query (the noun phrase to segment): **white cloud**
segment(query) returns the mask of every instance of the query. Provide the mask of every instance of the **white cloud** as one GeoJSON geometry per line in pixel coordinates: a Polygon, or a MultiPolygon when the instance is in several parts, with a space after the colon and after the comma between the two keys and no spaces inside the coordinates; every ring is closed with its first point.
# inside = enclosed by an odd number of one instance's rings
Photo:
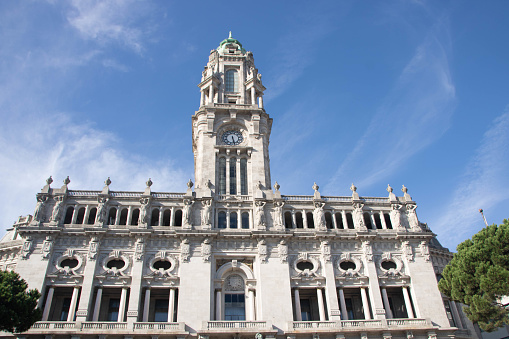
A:
{"type": "Polygon", "coordinates": [[[396,83],[384,102],[380,107],[367,128],[361,135],[355,147],[342,162],[332,179],[326,186],[325,190],[329,192],[340,191],[345,182],[354,181],[358,187],[365,188],[376,183],[385,183],[384,180],[419,151],[440,138],[450,125],[450,118],[454,111],[456,102],[455,87],[450,74],[447,47],[447,42],[439,38],[448,36],[447,26],[440,22],[432,28],[426,38],[417,48],[415,53],[401,73],[396,83]],[[366,166],[366,159],[370,159],[370,166],[366,166]]]}
{"type": "Polygon", "coordinates": [[[432,223],[436,232],[445,245],[452,244],[457,244],[480,230],[484,225],[478,211],[479,207],[487,210],[493,208],[509,199],[509,105],[503,113],[493,121],[492,125],[484,135],[467,166],[463,175],[449,203],[443,207],[442,213],[438,213],[432,223]]]}

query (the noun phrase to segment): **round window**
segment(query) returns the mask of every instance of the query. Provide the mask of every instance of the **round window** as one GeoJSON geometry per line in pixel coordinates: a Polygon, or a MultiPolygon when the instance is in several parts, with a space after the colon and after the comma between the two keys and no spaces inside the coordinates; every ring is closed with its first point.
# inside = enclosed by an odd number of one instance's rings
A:
{"type": "Polygon", "coordinates": [[[303,271],[307,269],[309,270],[313,270],[314,266],[312,262],[306,261],[302,261],[296,264],[297,268],[298,269],[302,271],[303,271]]]}
{"type": "Polygon", "coordinates": [[[356,268],[356,264],[354,262],[350,261],[344,261],[340,263],[340,268],[345,271],[349,270],[350,269],[355,270],[356,268]]]}
{"type": "Polygon", "coordinates": [[[153,268],[157,270],[161,269],[166,270],[170,269],[172,266],[171,262],[170,262],[166,260],[159,260],[155,262],[154,262],[152,266],[153,268]]]}
{"type": "Polygon", "coordinates": [[[122,269],[125,265],[125,264],[124,260],[120,259],[113,259],[107,262],[106,267],[108,267],[110,269],[116,268],[117,269],[122,269]]]}
{"type": "Polygon", "coordinates": [[[78,266],[79,262],[77,259],[71,258],[67,258],[69,259],[65,259],[60,262],[60,267],[68,267],[71,269],[72,269],[78,266]]]}
{"type": "Polygon", "coordinates": [[[395,269],[398,267],[394,261],[384,261],[381,263],[381,267],[386,270],[395,269]]]}

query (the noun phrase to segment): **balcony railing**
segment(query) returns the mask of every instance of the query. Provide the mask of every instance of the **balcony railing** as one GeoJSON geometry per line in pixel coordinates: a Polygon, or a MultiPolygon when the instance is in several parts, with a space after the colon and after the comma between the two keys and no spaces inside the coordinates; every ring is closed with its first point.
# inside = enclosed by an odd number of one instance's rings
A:
{"type": "Polygon", "coordinates": [[[413,328],[411,329],[434,328],[430,320],[431,319],[396,319],[378,320],[352,320],[330,321],[297,321],[289,322],[288,330],[292,332],[305,332],[328,331],[334,331],[341,330],[346,331],[350,330],[354,331],[376,329],[406,329],[413,328]]]}
{"type": "Polygon", "coordinates": [[[112,333],[133,332],[168,333],[185,333],[185,322],[137,322],[133,323],[121,322],[76,322],[54,321],[41,321],[35,323],[27,333],[66,333],[73,332],[78,333],[83,332],[92,333],[90,332],[112,333]]]}
{"type": "Polygon", "coordinates": [[[209,332],[209,331],[214,332],[231,331],[233,330],[241,332],[249,332],[268,331],[272,330],[272,323],[265,321],[203,321],[203,330],[209,332]]]}

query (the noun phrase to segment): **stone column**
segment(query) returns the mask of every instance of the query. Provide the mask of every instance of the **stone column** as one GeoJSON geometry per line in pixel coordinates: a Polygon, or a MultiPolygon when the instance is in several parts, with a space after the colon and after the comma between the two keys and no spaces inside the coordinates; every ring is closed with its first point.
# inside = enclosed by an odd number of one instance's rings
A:
{"type": "Polygon", "coordinates": [[[143,311],[143,316],[142,321],[144,322],[148,322],[149,313],[150,305],[150,295],[151,293],[150,288],[147,288],[145,292],[144,306],[143,311]]]}
{"type": "Polygon", "coordinates": [[[374,216],[373,211],[368,212],[370,213],[370,217],[372,226],[372,229],[377,229],[377,227],[374,216]]]}
{"type": "Polygon", "coordinates": [[[216,293],[216,320],[222,320],[221,311],[222,298],[222,294],[220,290],[217,290],[216,293]]]}
{"type": "Polygon", "coordinates": [[[338,229],[336,217],[336,212],[333,208],[332,212],[332,216],[333,226],[334,229],[338,229]]]}
{"type": "Polygon", "coordinates": [[[122,289],[118,315],[117,322],[124,322],[124,315],[126,306],[127,288],[128,287],[123,287],[122,289]]]}
{"type": "Polygon", "coordinates": [[[164,209],[162,206],[160,209],[159,207],[159,219],[158,226],[162,226],[163,225],[164,209]]]}
{"type": "Polygon", "coordinates": [[[449,301],[454,321],[457,327],[461,329],[463,328],[460,316],[458,311],[457,306],[455,302],[451,300],[452,301],[449,301]]]}
{"type": "Polygon", "coordinates": [[[296,218],[295,211],[293,210],[291,211],[292,219],[292,228],[296,228],[297,227],[296,218]]]}
{"type": "Polygon", "coordinates": [[[259,108],[264,108],[263,101],[263,97],[260,93],[259,100],[259,108]]]}
{"type": "Polygon", "coordinates": [[[387,229],[387,226],[385,220],[383,211],[380,211],[379,213],[381,221],[382,227],[383,229],[387,229]]]}
{"type": "Polygon", "coordinates": [[[230,211],[228,210],[226,210],[226,228],[229,229],[230,229],[230,211]]]}
{"type": "Polygon", "coordinates": [[[74,321],[75,314],[76,310],[77,301],[80,288],[79,286],[75,286],[73,290],[72,298],[71,301],[68,314],[67,322],[71,322],[74,321]]]}
{"type": "Polygon", "coordinates": [[[167,322],[173,322],[174,320],[175,299],[175,289],[173,288],[171,288],[169,292],[169,296],[168,313],[168,317],[167,322]]]}
{"type": "Polygon", "coordinates": [[[212,104],[214,100],[214,91],[212,83],[211,83],[209,87],[209,103],[211,103],[212,104]]]}
{"type": "Polygon", "coordinates": [[[201,91],[200,106],[205,104],[205,94],[203,90],[201,91]]]}
{"type": "Polygon", "coordinates": [[[170,218],[170,225],[171,227],[175,226],[175,207],[171,207],[170,218]]]}
{"type": "Polygon", "coordinates": [[[251,321],[255,321],[256,317],[255,316],[256,312],[255,307],[255,297],[254,290],[250,289],[248,292],[249,302],[249,306],[248,304],[249,309],[248,316],[249,314],[249,318],[247,320],[251,321]]]}
{"type": "Polygon", "coordinates": [[[231,158],[227,157],[225,162],[226,170],[226,175],[225,179],[226,183],[226,195],[229,195],[230,193],[230,159],[231,158]]]}
{"type": "Polygon", "coordinates": [[[371,319],[370,310],[367,296],[365,287],[361,287],[360,292],[361,290],[361,295],[362,299],[363,307],[365,318],[367,320],[371,319]]]}
{"type": "Polygon", "coordinates": [[[302,321],[302,316],[300,302],[300,297],[299,290],[300,289],[296,288],[294,290],[294,298],[295,306],[296,320],[298,321],[302,321]]]}
{"type": "Polygon", "coordinates": [[[240,171],[241,158],[239,157],[236,162],[236,195],[241,195],[241,169],[240,171]]]}
{"type": "Polygon", "coordinates": [[[44,309],[41,321],[47,321],[48,319],[54,293],[54,287],[50,287],[49,291],[48,292],[44,309]]]}
{"type": "Polygon", "coordinates": [[[408,288],[405,286],[403,286],[402,289],[405,303],[407,311],[408,318],[414,318],[414,316],[411,301],[408,292],[408,288]]]}
{"type": "Polygon", "coordinates": [[[341,312],[342,320],[348,320],[348,313],[346,308],[346,304],[344,294],[344,292],[342,288],[340,288],[339,291],[340,306],[341,312]]]}
{"type": "Polygon", "coordinates": [[[97,291],[97,293],[95,303],[93,316],[92,321],[96,322],[99,318],[99,314],[102,300],[102,287],[99,287],[97,291]]]}
{"type": "MultiPolygon", "coordinates": [[[[126,221],[126,225],[132,225],[132,219],[131,221],[132,215],[132,206],[129,206],[128,208],[128,212],[126,221]]],[[[108,213],[108,217],[109,219],[109,215],[108,213]]]]}
{"type": "Polygon", "coordinates": [[[254,86],[252,87],[251,88],[251,105],[255,105],[256,103],[256,91],[254,86]]]}
{"type": "Polygon", "coordinates": [[[393,318],[393,316],[392,312],[390,308],[390,304],[388,298],[387,293],[385,288],[382,288],[381,291],[382,295],[383,303],[386,313],[386,317],[389,319],[393,318]]]}
{"type": "Polygon", "coordinates": [[[79,205],[77,205],[74,207],[73,214],[71,224],[76,224],[76,222],[78,214],[79,209],[79,205]]]}
{"type": "Polygon", "coordinates": [[[83,224],[88,224],[89,215],[90,211],[89,205],[86,205],[85,210],[83,222],[83,224]]]}
{"type": "Polygon", "coordinates": [[[345,210],[341,211],[342,216],[343,226],[344,229],[348,229],[348,224],[345,210]]]}
{"type": "Polygon", "coordinates": [[[308,228],[308,225],[306,211],[304,210],[302,211],[303,221],[303,228],[306,229],[308,228]]]}
{"type": "Polygon", "coordinates": [[[326,319],[325,314],[325,310],[323,297],[322,290],[321,288],[317,288],[317,294],[319,313],[320,321],[325,321],[326,319]]]}

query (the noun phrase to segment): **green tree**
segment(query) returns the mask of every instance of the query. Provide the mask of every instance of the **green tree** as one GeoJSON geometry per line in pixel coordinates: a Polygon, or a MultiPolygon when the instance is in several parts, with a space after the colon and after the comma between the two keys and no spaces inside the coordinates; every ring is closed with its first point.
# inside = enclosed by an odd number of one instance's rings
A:
{"type": "Polygon", "coordinates": [[[465,312],[468,318],[473,322],[477,322],[483,330],[490,332],[497,328],[509,323],[509,309],[500,301],[504,297],[509,296],[509,220],[505,219],[501,225],[493,225],[486,227],[469,239],[458,245],[457,252],[442,273],[443,278],[439,281],[439,289],[447,296],[466,305],[465,312]]]}
{"type": "Polygon", "coordinates": [[[35,322],[41,319],[41,313],[40,309],[36,308],[38,298],[42,295],[35,289],[27,290],[28,284],[15,272],[4,271],[0,270],[0,330],[16,333],[27,331],[35,322]]]}

